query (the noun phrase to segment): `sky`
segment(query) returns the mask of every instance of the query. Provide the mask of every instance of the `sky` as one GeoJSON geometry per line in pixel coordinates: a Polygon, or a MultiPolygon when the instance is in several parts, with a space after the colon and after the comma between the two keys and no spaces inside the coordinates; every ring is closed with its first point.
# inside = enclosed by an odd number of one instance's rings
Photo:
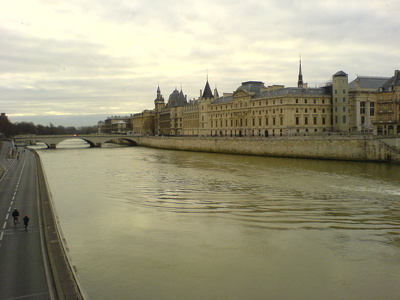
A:
{"type": "Polygon", "coordinates": [[[24,121],[45,125],[80,126],[91,126],[111,116],[124,116],[153,108],[158,85],[166,101],[175,88],[181,89],[188,99],[198,98],[207,80],[212,88],[216,87],[220,95],[233,92],[245,81],[254,80],[264,82],[266,86],[276,84],[297,86],[299,60],[301,55],[303,79],[311,87],[324,85],[339,69],[349,74],[349,82],[359,75],[391,77],[396,69],[400,69],[400,1],[396,0],[249,0],[245,1],[225,0],[214,1],[208,0],[70,0],[66,1],[44,0],[0,0],[0,112],[5,112],[13,123],[24,121]]]}

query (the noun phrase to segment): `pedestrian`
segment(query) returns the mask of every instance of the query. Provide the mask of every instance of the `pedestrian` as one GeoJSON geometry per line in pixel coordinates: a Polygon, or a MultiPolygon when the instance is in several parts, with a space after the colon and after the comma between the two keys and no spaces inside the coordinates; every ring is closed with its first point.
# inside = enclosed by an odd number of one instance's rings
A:
{"type": "Polygon", "coordinates": [[[25,228],[26,229],[27,229],[29,221],[29,218],[27,214],[26,213],[23,219],[24,224],[25,228]]]}

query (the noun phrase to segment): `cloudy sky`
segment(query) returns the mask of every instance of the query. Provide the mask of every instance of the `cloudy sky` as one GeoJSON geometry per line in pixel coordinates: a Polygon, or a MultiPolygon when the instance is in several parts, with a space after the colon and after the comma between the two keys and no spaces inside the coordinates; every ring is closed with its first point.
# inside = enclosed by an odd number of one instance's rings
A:
{"type": "Polygon", "coordinates": [[[27,121],[45,125],[83,126],[94,125],[108,116],[127,115],[153,108],[158,84],[166,100],[175,88],[182,89],[189,99],[198,97],[208,77],[212,88],[217,87],[220,94],[234,91],[243,81],[254,80],[263,81],[266,85],[279,84],[297,86],[299,56],[301,55],[304,80],[312,87],[324,85],[336,71],[342,70],[349,74],[350,82],[358,75],[381,76],[393,76],[395,69],[400,69],[400,0],[249,0],[245,1],[229,0],[212,1],[208,0],[70,0],[66,1],[46,0],[0,0],[0,112],[6,112],[12,122],[27,121]]]}

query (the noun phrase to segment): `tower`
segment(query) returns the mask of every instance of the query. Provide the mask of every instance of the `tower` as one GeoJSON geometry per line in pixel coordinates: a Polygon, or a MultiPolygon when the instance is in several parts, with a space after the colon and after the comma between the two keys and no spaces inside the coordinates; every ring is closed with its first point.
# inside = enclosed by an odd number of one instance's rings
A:
{"type": "Polygon", "coordinates": [[[157,92],[157,96],[155,100],[154,99],[155,107],[155,111],[158,112],[162,110],[164,108],[165,104],[163,96],[161,94],[160,88],[158,84],[157,92]]]}
{"type": "Polygon", "coordinates": [[[213,100],[214,100],[214,96],[212,93],[208,80],[208,75],[205,87],[203,93],[200,93],[199,104],[199,128],[200,126],[199,132],[200,136],[210,136],[212,135],[211,131],[209,127],[209,107],[213,100]]]}
{"type": "Polygon", "coordinates": [[[332,110],[333,122],[333,129],[339,131],[348,131],[351,129],[350,124],[350,109],[348,93],[348,74],[342,71],[339,71],[333,75],[332,82],[332,104],[333,112],[332,110]]]}

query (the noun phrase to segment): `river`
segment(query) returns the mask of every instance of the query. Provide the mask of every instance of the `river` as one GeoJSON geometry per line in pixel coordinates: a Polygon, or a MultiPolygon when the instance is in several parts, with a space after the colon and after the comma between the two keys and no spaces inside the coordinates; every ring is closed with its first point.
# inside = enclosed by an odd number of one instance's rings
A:
{"type": "Polygon", "coordinates": [[[82,285],[90,299],[340,299],[400,299],[400,165],[370,163],[276,158],[174,151],[137,147],[109,147],[87,149],[85,142],[70,140],[60,144],[56,150],[39,149],[63,232],[68,244],[72,261],[76,268],[82,285]]]}

